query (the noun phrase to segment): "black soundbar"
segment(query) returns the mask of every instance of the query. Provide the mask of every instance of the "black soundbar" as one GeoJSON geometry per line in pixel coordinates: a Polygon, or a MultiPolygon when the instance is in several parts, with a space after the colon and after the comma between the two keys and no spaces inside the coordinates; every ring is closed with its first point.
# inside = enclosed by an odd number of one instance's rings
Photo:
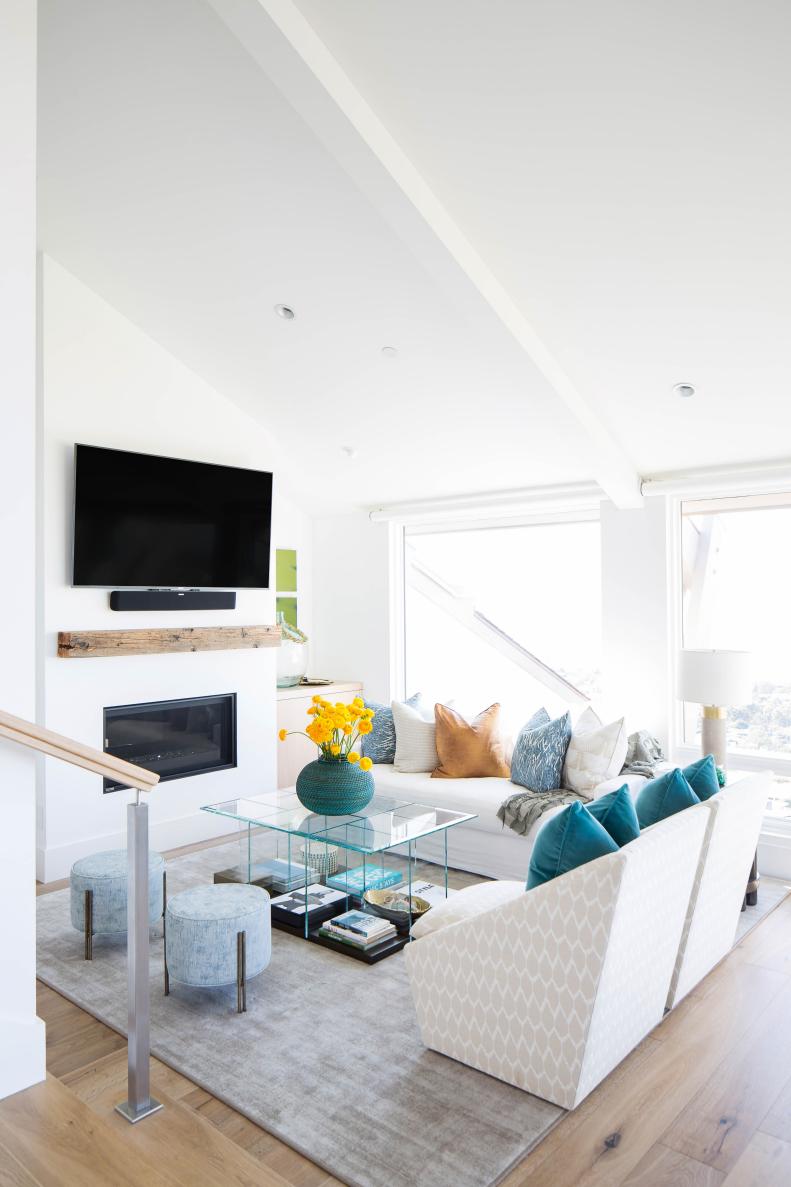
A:
{"type": "Polygon", "coordinates": [[[113,590],[110,595],[110,610],[117,611],[195,610],[231,610],[236,608],[236,591],[164,590],[141,590],[133,591],[113,590]]]}

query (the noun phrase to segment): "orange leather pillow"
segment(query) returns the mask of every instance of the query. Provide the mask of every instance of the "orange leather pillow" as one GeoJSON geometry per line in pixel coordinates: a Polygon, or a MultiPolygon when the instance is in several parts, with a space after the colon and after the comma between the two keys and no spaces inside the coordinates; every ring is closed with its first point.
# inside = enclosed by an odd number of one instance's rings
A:
{"type": "Polygon", "coordinates": [[[471,723],[446,705],[435,704],[436,742],[439,765],[432,773],[432,777],[443,778],[508,777],[511,771],[505,758],[504,745],[499,732],[500,704],[496,703],[483,711],[471,723]]]}

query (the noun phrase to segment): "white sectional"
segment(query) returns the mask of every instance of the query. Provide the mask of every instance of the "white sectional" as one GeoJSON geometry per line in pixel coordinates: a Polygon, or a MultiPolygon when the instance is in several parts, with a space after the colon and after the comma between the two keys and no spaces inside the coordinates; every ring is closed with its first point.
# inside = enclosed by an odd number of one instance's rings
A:
{"type": "MultiPolygon", "coordinates": [[[[521,836],[502,824],[497,815],[498,808],[507,797],[524,789],[504,778],[435,779],[428,773],[413,774],[396,771],[392,765],[376,764],[373,769],[376,787],[376,794],[476,814],[477,819],[447,831],[450,866],[488,877],[525,881],[535,838],[540,828],[563,808],[549,809],[527,836],[521,836]]],[[[592,794],[596,798],[627,784],[633,798],[646,781],[642,776],[624,775],[600,784],[592,794]]],[[[444,859],[444,837],[440,835],[420,841],[417,858],[441,863],[444,859]]]]}

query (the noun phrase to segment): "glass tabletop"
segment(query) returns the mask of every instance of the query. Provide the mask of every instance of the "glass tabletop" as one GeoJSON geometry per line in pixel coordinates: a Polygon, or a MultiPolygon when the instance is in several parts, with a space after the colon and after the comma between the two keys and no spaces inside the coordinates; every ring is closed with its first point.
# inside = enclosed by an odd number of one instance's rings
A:
{"type": "Polygon", "coordinates": [[[285,790],[203,806],[202,810],[252,825],[274,830],[282,833],[319,840],[362,853],[375,853],[410,842],[475,818],[475,814],[465,813],[385,796],[375,796],[366,808],[355,814],[346,816],[329,816],[312,813],[302,805],[293,791],[285,790]]]}

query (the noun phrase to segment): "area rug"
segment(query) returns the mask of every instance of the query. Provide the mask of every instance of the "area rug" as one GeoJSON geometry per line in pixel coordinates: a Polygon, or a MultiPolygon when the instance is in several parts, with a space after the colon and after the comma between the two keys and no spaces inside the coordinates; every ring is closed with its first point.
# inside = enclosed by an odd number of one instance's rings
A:
{"type": "MultiPolygon", "coordinates": [[[[420,1041],[402,952],[371,966],[275,930],[271,965],[248,985],[246,1014],[237,1015],[235,988],[204,992],[174,985],[169,998],[163,997],[163,943],[151,929],[151,1049],[157,1057],[353,1187],[491,1187],[543,1137],[563,1113],[561,1109],[425,1048],[420,1041]]],[[[82,936],[70,926],[68,889],[38,897],[38,974],[41,980],[120,1032],[126,1033],[126,942],[95,937],[93,962],[82,959],[82,936]]],[[[168,894],[211,881],[214,871],[237,863],[239,847],[231,843],[168,861],[168,894]]]]}

